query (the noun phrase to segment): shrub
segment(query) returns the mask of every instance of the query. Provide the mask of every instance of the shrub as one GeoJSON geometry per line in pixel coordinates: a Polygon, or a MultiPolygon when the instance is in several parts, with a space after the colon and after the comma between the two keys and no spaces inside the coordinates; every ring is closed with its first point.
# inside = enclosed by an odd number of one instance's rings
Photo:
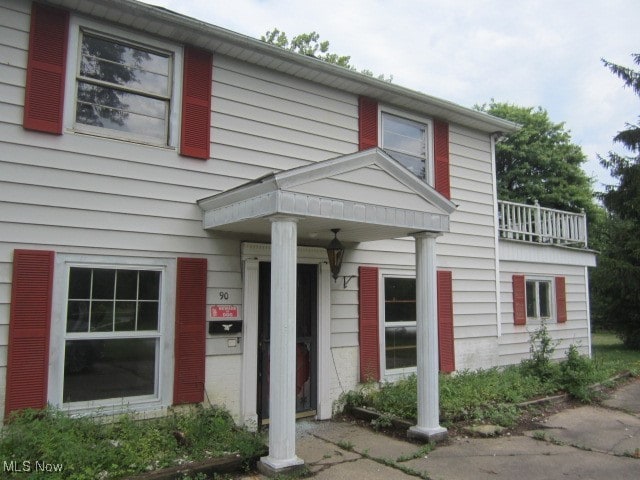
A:
{"type": "Polygon", "coordinates": [[[580,354],[576,345],[572,344],[567,352],[566,360],[560,363],[560,384],[561,388],[574,397],[584,402],[591,402],[595,394],[589,387],[594,379],[594,373],[595,369],[593,361],[587,357],[580,354]]]}

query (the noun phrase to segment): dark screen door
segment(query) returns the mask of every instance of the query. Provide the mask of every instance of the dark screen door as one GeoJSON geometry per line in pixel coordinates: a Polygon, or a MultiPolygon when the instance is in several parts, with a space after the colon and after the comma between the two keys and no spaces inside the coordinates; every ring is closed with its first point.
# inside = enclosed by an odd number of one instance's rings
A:
{"type": "MultiPolygon", "coordinates": [[[[317,402],[317,387],[316,383],[317,355],[317,265],[297,264],[296,314],[296,384],[295,389],[297,413],[315,411],[317,402]]],[[[261,262],[259,268],[259,303],[258,326],[259,330],[258,345],[258,413],[261,423],[269,418],[269,372],[270,332],[271,264],[267,262],[261,262]]]]}

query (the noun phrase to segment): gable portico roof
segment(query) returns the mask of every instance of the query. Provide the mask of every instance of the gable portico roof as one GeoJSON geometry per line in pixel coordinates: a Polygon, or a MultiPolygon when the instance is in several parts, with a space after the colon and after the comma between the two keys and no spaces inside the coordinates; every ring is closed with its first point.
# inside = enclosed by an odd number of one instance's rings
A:
{"type": "Polygon", "coordinates": [[[299,217],[298,232],[302,244],[324,244],[332,236],[330,229],[341,228],[340,240],[354,243],[358,242],[402,237],[422,231],[449,232],[449,215],[456,209],[455,205],[431,187],[416,177],[380,149],[372,149],[276,173],[272,173],[227,191],[199,200],[198,204],[203,211],[203,228],[233,235],[268,239],[270,234],[270,218],[279,215],[299,217]]]}
{"type": "Polygon", "coordinates": [[[358,95],[367,96],[396,107],[472,128],[487,133],[506,133],[518,130],[515,123],[410,89],[374,78],[307,56],[288,51],[253,38],[159,7],[132,0],[45,0],[45,3],[56,5],[81,14],[102,19],[115,24],[185,44],[191,45],[290,75],[358,95]]]}

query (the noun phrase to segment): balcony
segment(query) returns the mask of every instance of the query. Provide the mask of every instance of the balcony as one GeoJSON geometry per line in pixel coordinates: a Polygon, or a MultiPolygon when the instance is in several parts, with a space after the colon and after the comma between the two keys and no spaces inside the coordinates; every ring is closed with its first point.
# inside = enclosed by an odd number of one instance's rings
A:
{"type": "Polygon", "coordinates": [[[587,219],[585,213],[574,213],[541,207],[537,202],[533,205],[528,205],[505,201],[498,201],[499,234],[501,239],[517,240],[541,244],[567,246],[581,248],[587,248],[587,219]]]}

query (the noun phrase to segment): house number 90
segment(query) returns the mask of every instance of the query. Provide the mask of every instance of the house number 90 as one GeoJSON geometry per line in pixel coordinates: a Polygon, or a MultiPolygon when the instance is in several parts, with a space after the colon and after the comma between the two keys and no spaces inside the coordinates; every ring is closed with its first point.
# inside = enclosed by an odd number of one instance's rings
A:
{"type": "Polygon", "coordinates": [[[226,291],[220,291],[219,294],[220,300],[228,300],[229,298],[229,293],[226,291]]]}

